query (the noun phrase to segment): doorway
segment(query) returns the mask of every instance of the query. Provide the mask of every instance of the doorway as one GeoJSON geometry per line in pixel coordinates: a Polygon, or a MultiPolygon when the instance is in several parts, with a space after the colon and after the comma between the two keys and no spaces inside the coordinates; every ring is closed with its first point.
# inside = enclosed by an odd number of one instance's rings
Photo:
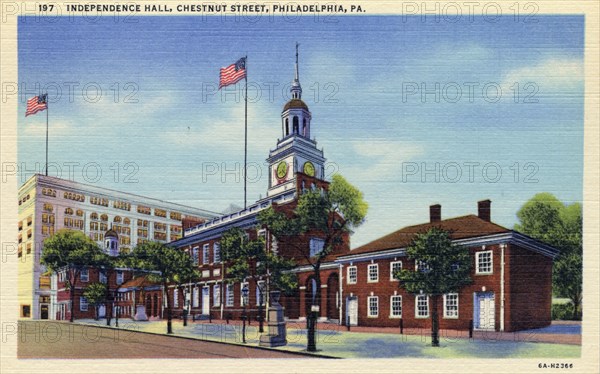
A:
{"type": "Polygon", "coordinates": [[[474,304],[474,328],[484,330],[495,330],[495,298],[493,292],[479,292],[474,295],[475,299],[474,304]]]}

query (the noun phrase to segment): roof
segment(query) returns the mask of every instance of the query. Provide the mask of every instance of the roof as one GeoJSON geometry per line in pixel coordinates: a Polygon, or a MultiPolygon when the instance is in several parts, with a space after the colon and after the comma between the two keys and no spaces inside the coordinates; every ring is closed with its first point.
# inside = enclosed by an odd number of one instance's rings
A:
{"type": "Polygon", "coordinates": [[[118,287],[122,289],[127,288],[137,288],[151,286],[158,285],[158,283],[147,280],[147,275],[144,275],[131,279],[118,287]]]}
{"type": "Polygon", "coordinates": [[[112,228],[107,231],[106,232],[104,236],[105,238],[108,237],[113,237],[118,238],[118,235],[116,231],[115,232],[112,228]]]}
{"type": "Polygon", "coordinates": [[[404,248],[410,245],[415,235],[426,232],[433,227],[437,227],[450,232],[451,238],[455,240],[511,232],[511,230],[491,222],[482,219],[475,215],[468,215],[435,222],[416,225],[403,228],[357,248],[343,255],[350,255],[374,252],[391,249],[404,248]]]}
{"type": "Polygon", "coordinates": [[[292,99],[286,103],[283,109],[283,111],[285,111],[289,109],[294,109],[298,108],[308,110],[308,106],[300,99],[292,99]]]}

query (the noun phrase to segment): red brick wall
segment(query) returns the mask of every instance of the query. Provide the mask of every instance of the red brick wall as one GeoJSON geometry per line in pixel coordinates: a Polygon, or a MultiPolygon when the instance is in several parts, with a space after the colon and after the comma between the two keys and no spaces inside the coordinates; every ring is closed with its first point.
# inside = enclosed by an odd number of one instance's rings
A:
{"type": "Polygon", "coordinates": [[[510,318],[507,323],[506,331],[515,331],[546,326],[551,323],[552,283],[552,260],[545,256],[524,249],[515,245],[510,245],[509,256],[507,256],[508,270],[510,274],[510,291],[509,295],[510,311],[510,318]]]}
{"type": "MultiPolygon", "coordinates": [[[[367,272],[370,261],[352,263],[357,267],[357,284],[347,284],[347,268],[349,264],[344,264],[343,273],[343,296],[344,308],[343,315],[345,319],[346,297],[352,295],[358,297],[358,325],[363,326],[394,327],[399,326],[399,318],[390,318],[391,296],[395,294],[402,296],[402,316],[404,327],[409,328],[430,328],[431,318],[416,318],[415,306],[416,296],[405,291],[396,280],[390,281],[390,263],[394,261],[402,261],[403,269],[414,270],[414,262],[406,257],[397,256],[389,258],[372,261],[379,265],[379,281],[374,283],[368,283],[367,272]],[[367,311],[367,299],[371,294],[379,297],[379,317],[369,317],[367,311]]],[[[474,293],[481,292],[485,287],[485,292],[493,292],[495,296],[495,319],[497,331],[500,325],[500,276],[501,266],[499,245],[486,246],[485,250],[492,250],[493,256],[493,274],[480,275],[475,273],[475,252],[482,251],[481,247],[469,248],[472,255],[472,284],[464,287],[459,291],[459,309],[458,318],[444,318],[443,309],[443,297],[439,296],[438,309],[438,314],[440,318],[440,327],[444,329],[469,329],[469,321],[473,319],[474,301],[474,293]]],[[[430,297],[430,317],[432,312],[432,301],[430,297]]]]}

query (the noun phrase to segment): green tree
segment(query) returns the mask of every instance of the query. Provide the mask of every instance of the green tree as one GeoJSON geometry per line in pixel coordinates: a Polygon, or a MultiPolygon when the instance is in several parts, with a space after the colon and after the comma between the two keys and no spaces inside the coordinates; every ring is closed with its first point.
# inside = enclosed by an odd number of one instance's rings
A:
{"type": "Polygon", "coordinates": [[[107,285],[99,282],[95,282],[88,285],[84,290],[83,295],[87,300],[88,304],[93,306],[95,310],[95,321],[99,320],[99,306],[106,302],[107,289],[107,285]]]}
{"type": "Polygon", "coordinates": [[[51,236],[44,240],[41,264],[45,265],[49,270],[56,273],[63,270],[66,272],[66,277],[65,286],[69,289],[70,295],[70,322],[74,322],[74,312],[75,286],[80,279],[80,274],[83,269],[96,266],[99,263],[103,262],[107,255],[102,250],[96,243],[86,236],[83,232],[65,229],[61,229],[51,236]]]}
{"type": "Polygon", "coordinates": [[[160,283],[163,287],[166,299],[167,317],[167,333],[172,335],[172,307],[169,295],[169,285],[174,284],[178,285],[185,281],[195,271],[196,267],[190,255],[185,252],[163,243],[151,241],[140,244],[134,248],[130,262],[132,267],[149,272],[147,276],[149,281],[160,283]]]}
{"type": "Polygon", "coordinates": [[[573,314],[572,319],[581,319],[582,285],[583,281],[582,274],[583,267],[582,260],[582,208],[580,203],[565,204],[549,193],[538,193],[524,204],[517,213],[520,222],[515,225],[515,230],[551,245],[560,250],[559,256],[555,259],[553,269],[553,291],[556,296],[569,298],[573,305],[573,314]]]}
{"type": "MultiPolygon", "coordinates": [[[[284,258],[269,250],[263,238],[249,240],[243,231],[238,228],[232,228],[223,233],[221,240],[221,252],[222,260],[227,263],[227,272],[226,277],[229,282],[244,282],[248,279],[253,279],[256,285],[258,281],[264,281],[264,287],[258,287],[259,297],[263,302],[267,299],[265,293],[269,290],[278,290],[288,293],[297,287],[296,275],[288,271],[296,265],[293,260],[284,258]]],[[[263,332],[263,303],[258,303],[259,323],[259,332],[263,332]]]]}
{"type": "Polygon", "coordinates": [[[400,280],[400,286],[410,293],[427,295],[431,301],[431,326],[432,346],[439,347],[439,319],[438,308],[440,296],[450,293],[458,293],[461,287],[470,283],[471,261],[468,248],[452,243],[450,233],[438,227],[433,227],[426,232],[417,234],[406,249],[407,257],[416,263],[416,270],[402,269],[393,275],[400,280]]]}
{"type": "MultiPolygon", "coordinates": [[[[304,191],[300,196],[296,207],[291,215],[286,214],[271,207],[259,212],[259,222],[266,227],[275,238],[293,252],[295,257],[302,258],[312,267],[316,286],[314,302],[318,303],[321,298],[321,288],[320,269],[322,261],[338,246],[343,243],[344,236],[350,233],[364,222],[368,209],[368,204],[364,201],[362,192],[348,182],[341,175],[337,174],[332,177],[332,181],[327,190],[322,192],[317,190],[304,191]],[[310,235],[323,239],[322,249],[312,253],[306,242],[310,235]]],[[[316,319],[316,315],[311,314],[308,323],[308,350],[312,351],[316,350],[316,344],[314,340],[314,323],[311,323],[310,318],[316,319]]]]}

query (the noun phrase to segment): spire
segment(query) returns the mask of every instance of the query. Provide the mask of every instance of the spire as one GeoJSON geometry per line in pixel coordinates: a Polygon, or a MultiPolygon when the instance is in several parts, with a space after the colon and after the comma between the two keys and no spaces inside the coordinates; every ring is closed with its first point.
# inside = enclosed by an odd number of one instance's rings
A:
{"type": "Polygon", "coordinates": [[[295,67],[295,77],[293,83],[292,83],[290,91],[292,95],[292,99],[301,99],[302,88],[301,87],[299,80],[299,71],[298,54],[298,50],[299,44],[300,43],[296,42],[296,53],[295,58],[296,56],[295,67]]]}
{"type": "Polygon", "coordinates": [[[296,56],[295,69],[295,81],[299,83],[299,77],[298,60],[298,50],[299,44],[300,43],[296,42],[296,53],[295,58],[296,56]]]}

